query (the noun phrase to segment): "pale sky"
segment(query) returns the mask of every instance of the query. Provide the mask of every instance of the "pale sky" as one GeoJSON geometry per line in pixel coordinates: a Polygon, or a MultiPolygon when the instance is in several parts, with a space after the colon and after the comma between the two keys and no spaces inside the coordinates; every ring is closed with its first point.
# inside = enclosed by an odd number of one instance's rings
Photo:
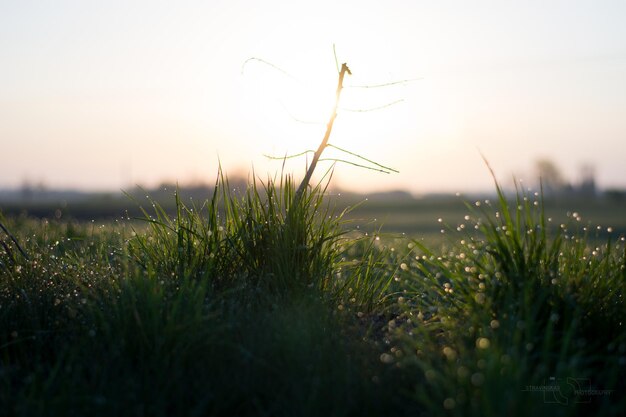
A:
{"type": "MultiPolygon", "coordinates": [[[[127,189],[134,184],[155,185],[162,181],[213,181],[219,160],[228,173],[254,170],[260,176],[281,171],[282,163],[265,159],[264,154],[281,156],[315,148],[322,137],[337,79],[333,43],[340,62],[347,62],[353,73],[345,86],[378,84],[416,78],[420,80],[384,88],[345,88],[331,143],[400,170],[399,174],[386,175],[340,163],[335,169],[336,186],[364,191],[403,188],[415,193],[491,190],[491,178],[480,156],[482,151],[504,183],[514,174],[531,181],[534,160],[550,157],[570,180],[577,181],[581,165],[592,164],[600,187],[626,187],[626,1],[345,1],[227,0],[165,2],[153,1],[0,1],[0,188],[17,187],[25,181],[56,187],[109,190],[127,189]],[[241,67],[251,56],[263,59],[285,72],[254,60],[241,67]],[[403,101],[377,111],[350,112],[378,107],[399,100],[403,101]]],[[[300,157],[287,165],[287,170],[301,176],[306,160],[300,157]]]]}

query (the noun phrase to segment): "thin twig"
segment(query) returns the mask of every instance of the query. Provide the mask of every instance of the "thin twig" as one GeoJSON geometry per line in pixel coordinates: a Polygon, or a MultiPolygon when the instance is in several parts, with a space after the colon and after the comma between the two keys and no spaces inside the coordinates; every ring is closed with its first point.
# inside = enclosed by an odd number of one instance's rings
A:
{"type": "MultiPolygon", "coordinates": [[[[356,157],[380,168],[376,168],[343,159],[335,158],[320,158],[317,162],[330,161],[346,163],[354,166],[388,174],[392,172],[399,173],[397,170],[380,164],[374,161],[352,152],[328,143],[326,147],[331,147],[340,151],[356,157]]],[[[314,150],[307,150],[297,154],[284,156],[280,157],[264,154],[265,157],[272,160],[281,160],[286,161],[286,160],[302,156],[302,155],[314,153],[314,150]]]]}
{"type": "Polygon", "coordinates": [[[399,173],[399,171],[395,170],[395,169],[382,165],[374,161],[355,153],[339,147],[335,145],[329,143],[328,146],[348,154],[375,165],[385,170],[391,171],[392,172],[399,173]]]}
{"type": "Polygon", "coordinates": [[[418,81],[423,79],[423,77],[417,77],[419,78],[415,78],[402,80],[391,82],[381,84],[367,85],[348,85],[344,87],[347,88],[363,88],[367,89],[374,88],[378,88],[387,87],[400,84],[406,84],[412,82],[418,81]]]}
{"type": "Polygon", "coordinates": [[[283,69],[272,63],[261,58],[253,57],[251,57],[244,61],[241,67],[241,74],[243,75],[247,64],[252,61],[255,61],[266,65],[280,72],[290,78],[298,82],[300,82],[299,80],[289,73],[283,69]]]}
{"type": "Polygon", "coordinates": [[[333,51],[336,67],[337,72],[339,75],[340,71],[339,62],[337,56],[336,50],[336,46],[337,45],[333,44],[333,51]]]}
{"type": "MultiPolygon", "coordinates": [[[[325,161],[329,161],[345,163],[353,166],[362,168],[370,170],[387,174],[390,174],[390,172],[386,170],[372,167],[365,165],[360,164],[350,161],[342,159],[334,158],[321,158],[323,159],[319,159],[319,162],[325,161]]],[[[393,171],[396,172],[398,171],[393,171]]]]}
{"type": "Polygon", "coordinates": [[[269,159],[276,160],[283,160],[295,158],[307,154],[316,152],[313,150],[307,150],[297,154],[291,155],[287,155],[279,157],[266,154],[262,155],[265,157],[269,159]]]}
{"type": "Polygon", "coordinates": [[[399,103],[404,102],[404,99],[398,99],[398,100],[379,106],[371,108],[365,109],[355,109],[345,108],[341,107],[340,110],[344,111],[353,112],[369,112],[383,109],[394,105],[399,103]]]}
{"type": "Polygon", "coordinates": [[[312,161],[294,197],[294,206],[299,204],[303,194],[307,187],[322,153],[326,147],[332,130],[333,125],[337,115],[337,111],[343,85],[343,81],[346,73],[351,75],[351,72],[346,63],[343,63],[340,70],[336,93],[335,102],[332,113],[327,124],[326,132],[319,147],[315,153],[312,161]]]}

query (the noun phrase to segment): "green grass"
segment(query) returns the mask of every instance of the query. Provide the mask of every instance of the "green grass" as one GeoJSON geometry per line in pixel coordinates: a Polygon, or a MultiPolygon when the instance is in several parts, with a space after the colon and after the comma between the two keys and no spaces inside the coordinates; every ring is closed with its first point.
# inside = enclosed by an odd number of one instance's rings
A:
{"type": "Polygon", "coordinates": [[[550,220],[539,197],[520,192],[508,200],[499,188],[496,201],[468,205],[464,221],[448,226],[442,244],[425,245],[420,236],[402,237],[359,231],[348,220],[354,213],[336,211],[321,185],[304,192],[301,204],[293,204],[296,187],[289,176],[250,185],[245,193],[236,195],[222,175],[211,198],[198,207],[184,203],[174,195],[175,215],[169,215],[158,203],[148,200],[141,227],[134,221],[99,224],[0,217],[8,232],[0,232],[0,403],[7,415],[302,415],[306,416],[397,415],[619,415],[625,407],[626,343],[624,294],[626,289],[625,238],[573,219],[568,224],[550,220]],[[573,392],[575,387],[611,390],[611,394],[589,395],[573,392]],[[544,386],[553,391],[534,392],[544,386]]]}

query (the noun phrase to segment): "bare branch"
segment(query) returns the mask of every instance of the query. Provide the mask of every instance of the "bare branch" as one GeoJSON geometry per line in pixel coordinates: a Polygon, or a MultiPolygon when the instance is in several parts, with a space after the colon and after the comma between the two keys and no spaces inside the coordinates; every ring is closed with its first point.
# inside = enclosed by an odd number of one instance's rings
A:
{"type": "Polygon", "coordinates": [[[351,75],[351,72],[346,63],[343,63],[340,70],[336,93],[335,102],[332,113],[327,124],[326,132],[319,147],[315,153],[312,161],[294,197],[294,205],[298,205],[316,167],[317,163],[320,158],[322,153],[326,147],[332,130],[333,125],[337,115],[337,110],[343,86],[343,81],[346,73],[351,75]]]}

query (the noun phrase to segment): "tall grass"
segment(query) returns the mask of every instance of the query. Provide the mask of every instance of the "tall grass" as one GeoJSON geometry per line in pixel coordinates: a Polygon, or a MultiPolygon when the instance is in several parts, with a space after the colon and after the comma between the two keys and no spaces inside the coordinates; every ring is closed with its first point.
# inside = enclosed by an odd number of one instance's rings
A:
{"type": "MultiPolygon", "coordinates": [[[[325,135],[299,187],[288,174],[262,182],[254,177],[242,192],[233,189],[221,171],[214,191],[200,207],[174,195],[176,213],[172,216],[150,197],[141,219],[145,227],[123,222],[104,225],[0,217],[0,412],[9,415],[198,415],[336,416],[425,415],[620,415],[626,407],[623,394],[626,371],[626,250],[623,236],[602,243],[579,223],[554,225],[544,212],[541,197],[520,190],[509,200],[496,182],[496,201],[475,201],[463,221],[447,233],[455,236],[447,247],[428,248],[417,239],[369,236],[350,231],[343,217],[325,197],[330,175],[314,187],[309,180],[328,141],[336,112],[336,105],[325,135]]],[[[342,65],[337,90],[337,104],[347,67],[342,65]]]]}
{"type": "Polygon", "coordinates": [[[136,231],[128,246],[131,258],[147,273],[182,279],[206,280],[215,289],[243,286],[270,293],[274,296],[288,296],[312,290],[332,292],[336,295],[349,284],[352,290],[361,289],[363,299],[376,299],[375,291],[384,292],[384,285],[376,289],[365,286],[374,284],[369,279],[360,285],[358,280],[364,267],[370,274],[374,256],[370,246],[368,262],[345,261],[349,249],[360,241],[353,236],[347,237],[343,219],[345,211],[338,213],[324,196],[328,181],[302,193],[300,202],[294,205],[295,185],[290,176],[281,177],[279,184],[269,178],[267,182],[253,181],[242,195],[230,188],[229,179],[221,175],[212,197],[200,207],[186,205],[176,196],[177,215],[171,218],[155,201],[150,201],[151,211],[145,210],[143,220],[148,224],[150,233],[143,234],[136,231]],[[336,278],[341,269],[344,278],[336,278]]]}
{"type": "Polygon", "coordinates": [[[625,328],[626,308],[623,299],[626,288],[624,239],[590,247],[587,232],[572,230],[570,225],[551,226],[551,220],[545,217],[540,196],[518,191],[511,203],[496,183],[497,202],[480,201],[468,206],[470,212],[453,232],[458,241],[444,253],[436,253],[413,241],[420,255],[413,259],[404,276],[413,295],[400,311],[402,329],[388,328],[396,337],[395,353],[406,353],[396,362],[401,366],[418,369],[419,376],[413,386],[413,398],[436,414],[471,415],[573,415],[600,412],[604,415],[619,415],[626,403],[620,395],[626,373],[626,332],[625,328]]]}
{"type": "Polygon", "coordinates": [[[468,205],[468,215],[447,232],[452,241],[442,248],[427,248],[416,239],[355,234],[324,197],[325,185],[306,189],[301,206],[294,210],[295,183],[287,176],[278,181],[252,182],[244,192],[233,192],[225,176],[221,176],[213,195],[199,207],[175,197],[178,212],[172,217],[149,199],[141,228],[134,223],[105,225],[39,221],[23,218],[3,219],[5,246],[20,244],[29,259],[10,249],[0,253],[0,401],[12,415],[114,415],[385,415],[575,415],[583,413],[619,415],[625,405],[622,393],[626,362],[624,237],[615,237],[601,244],[594,234],[574,218],[571,224],[555,225],[544,215],[540,196],[520,191],[510,200],[497,185],[497,199],[468,205]]]}
{"type": "Polygon", "coordinates": [[[243,195],[232,191],[226,176],[221,176],[214,195],[201,206],[187,205],[176,196],[177,214],[169,217],[159,205],[150,201],[143,218],[147,228],[131,224],[102,226],[16,219],[9,223],[34,259],[10,257],[3,252],[0,288],[0,353],[3,362],[0,375],[0,399],[11,414],[173,415],[350,415],[367,403],[373,411],[385,390],[374,390],[370,378],[385,371],[353,326],[345,324],[332,305],[349,292],[373,306],[378,298],[370,282],[358,285],[350,273],[360,273],[361,263],[342,261],[352,244],[341,227],[341,213],[335,215],[320,186],[305,190],[296,212],[292,204],[296,186],[289,177],[259,185],[252,183],[243,195]],[[336,276],[340,267],[344,277],[336,276]]]}

